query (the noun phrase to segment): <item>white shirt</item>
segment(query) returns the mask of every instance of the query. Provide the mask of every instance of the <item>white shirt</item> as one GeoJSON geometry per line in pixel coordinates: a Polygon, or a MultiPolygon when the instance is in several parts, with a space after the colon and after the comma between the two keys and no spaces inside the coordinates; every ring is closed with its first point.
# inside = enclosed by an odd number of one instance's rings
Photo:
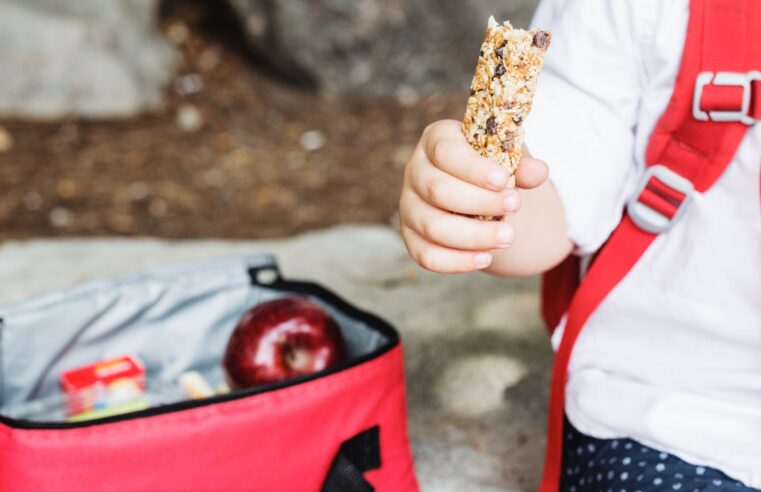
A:
{"type": "MultiPolygon", "coordinates": [[[[761,161],[761,123],[749,129],[734,159],[718,182],[706,194],[697,194],[681,219],[666,233],[659,236],[625,279],[618,285],[587,322],[573,351],[566,394],[566,412],[572,424],[584,433],[600,438],[628,437],[694,464],[714,467],[752,487],[761,489],[761,199],[759,195],[759,169],[761,161]]],[[[548,161],[551,179],[564,204],[569,235],[582,256],[596,251],[613,231],[645,167],[645,151],[653,126],[666,108],[679,67],[688,17],[688,0],[543,0],[533,25],[552,29],[553,37],[531,114],[525,124],[527,143],[534,156],[548,161]]],[[[556,348],[562,334],[562,325],[552,338],[556,348]]]]}

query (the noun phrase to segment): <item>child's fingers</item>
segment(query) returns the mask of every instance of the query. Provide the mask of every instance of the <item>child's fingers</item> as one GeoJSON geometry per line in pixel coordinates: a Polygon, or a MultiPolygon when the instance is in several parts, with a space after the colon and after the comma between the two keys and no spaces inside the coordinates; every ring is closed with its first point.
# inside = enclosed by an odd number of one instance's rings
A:
{"type": "Polygon", "coordinates": [[[488,190],[478,187],[454,177],[442,171],[430,164],[422,164],[410,169],[410,183],[415,193],[428,203],[444,210],[470,215],[502,216],[507,212],[514,212],[520,204],[515,190],[507,189],[501,192],[488,190]]]}
{"type": "Polygon", "coordinates": [[[431,153],[433,144],[438,140],[445,139],[457,139],[461,137],[464,141],[465,137],[462,133],[462,123],[459,121],[448,119],[450,120],[439,120],[427,126],[423,133],[422,141],[425,143],[424,148],[427,154],[431,153]]]}
{"type": "MultiPolygon", "coordinates": [[[[426,131],[423,148],[429,162],[439,169],[453,176],[476,186],[492,190],[500,191],[506,186],[508,179],[507,171],[494,161],[480,155],[470,147],[461,130],[461,123],[453,120],[447,120],[434,123],[426,131]]],[[[538,186],[546,181],[549,172],[546,164],[542,161],[533,158],[524,144],[523,149],[523,155],[516,172],[516,185],[521,188],[531,189],[538,186]]]]}
{"type": "Polygon", "coordinates": [[[451,137],[439,139],[428,145],[427,157],[432,164],[443,171],[468,183],[484,188],[498,191],[503,189],[507,183],[508,177],[506,170],[494,161],[481,156],[471,148],[460,131],[451,137]]]}
{"type": "Polygon", "coordinates": [[[401,231],[408,250],[412,258],[422,267],[428,270],[440,273],[462,273],[482,269],[488,266],[492,260],[492,255],[487,252],[467,252],[443,247],[432,243],[426,240],[410,228],[403,226],[401,231]]]}
{"type": "Polygon", "coordinates": [[[522,157],[516,172],[516,185],[520,188],[529,189],[537,187],[546,181],[549,173],[548,166],[543,161],[535,159],[531,157],[522,157]]]}
{"type": "Polygon", "coordinates": [[[516,185],[520,188],[529,189],[537,187],[547,180],[549,173],[549,169],[545,162],[532,157],[525,145],[523,145],[523,153],[516,174],[516,185]]]}
{"type": "Polygon", "coordinates": [[[500,221],[484,221],[452,214],[431,206],[413,193],[408,193],[402,200],[404,210],[414,210],[415,213],[404,217],[404,224],[412,229],[419,235],[430,242],[444,247],[462,250],[489,250],[508,247],[512,244],[514,235],[512,227],[508,223],[500,221]]]}

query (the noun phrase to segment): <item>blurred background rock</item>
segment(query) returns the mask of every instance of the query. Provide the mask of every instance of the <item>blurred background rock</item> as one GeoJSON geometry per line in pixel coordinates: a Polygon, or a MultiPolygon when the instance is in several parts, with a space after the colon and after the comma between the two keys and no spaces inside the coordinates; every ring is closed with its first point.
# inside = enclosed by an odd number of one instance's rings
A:
{"type": "Polygon", "coordinates": [[[473,48],[483,36],[485,19],[490,15],[514,21],[518,25],[527,24],[534,2],[530,0],[516,0],[501,2],[490,0],[327,0],[318,2],[303,0],[280,2],[273,0],[230,0],[231,5],[242,21],[249,41],[265,59],[287,77],[313,84],[326,93],[365,96],[381,96],[396,95],[402,99],[428,95],[440,90],[461,90],[469,83],[475,61],[473,48]]]}
{"type": "Polygon", "coordinates": [[[52,0],[3,0],[0,4],[0,114],[49,120],[67,116],[96,117],[131,116],[144,110],[156,108],[162,102],[164,89],[177,68],[179,56],[156,29],[157,0],[80,0],[63,2],[52,0]]]}
{"type": "Polygon", "coordinates": [[[271,237],[344,222],[393,223],[401,170],[425,124],[437,118],[460,118],[486,19],[491,13],[526,26],[536,0],[329,0],[314,2],[303,0],[191,0],[0,0],[0,238],[46,235],[147,235],[169,237],[271,237]]]}

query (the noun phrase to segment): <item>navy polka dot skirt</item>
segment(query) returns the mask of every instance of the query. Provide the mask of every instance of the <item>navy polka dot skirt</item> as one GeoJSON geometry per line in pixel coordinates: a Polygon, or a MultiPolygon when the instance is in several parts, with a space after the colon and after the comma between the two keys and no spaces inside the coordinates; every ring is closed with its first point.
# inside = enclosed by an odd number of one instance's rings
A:
{"type": "Polygon", "coordinates": [[[563,470],[560,488],[561,492],[653,492],[657,491],[680,492],[758,492],[712,468],[692,465],[672,455],[649,448],[629,439],[598,439],[584,435],[574,428],[566,418],[564,439],[563,470]]]}

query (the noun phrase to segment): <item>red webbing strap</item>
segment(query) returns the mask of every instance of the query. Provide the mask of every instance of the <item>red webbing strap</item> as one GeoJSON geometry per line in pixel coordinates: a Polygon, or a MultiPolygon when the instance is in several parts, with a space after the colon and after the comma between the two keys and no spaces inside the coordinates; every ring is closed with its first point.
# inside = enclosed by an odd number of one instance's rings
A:
{"type": "MultiPolygon", "coordinates": [[[[692,106],[696,77],[702,71],[726,71],[743,72],[753,69],[761,69],[761,29],[755,30],[747,27],[761,24],[761,0],[691,0],[690,16],[681,66],[669,104],[653,132],[646,154],[647,166],[663,165],[692,182],[696,190],[703,192],[712,186],[732,159],[747,129],[743,123],[731,122],[722,123],[698,121],[692,117],[692,106]]],[[[554,492],[558,490],[561,476],[565,389],[568,368],[573,346],[586,322],[598,306],[633,267],[658,235],[642,231],[627,214],[601,250],[577,290],[570,305],[562,340],[555,356],[552,377],[546,457],[540,492],[554,492]]]]}
{"type": "Polygon", "coordinates": [[[558,490],[562,463],[562,436],[564,417],[565,386],[567,378],[567,371],[573,347],[583,325],[599,304],[615,286],[629,271],[635,262],[653,241],[656,236],[643,231],[634,224],[629,217],[625,216],[621,224],[612,235],[607,244],[601,251],[584,278],[572,301],[560,346],[555,355],[552,374],[550,408],[549,406],[547,444],[543,479],[539,491],[544,492],[554,492],[558,490]]]}
{"type": "Polygon", "coordinates": [[[580,282],[580,263],[579,258],[570,254],[565,260],[555,267],[542,275],[540,288],[541,302],[541,314],[550,335],[560,323],[563,316],[566,312],[580,282]]]}

